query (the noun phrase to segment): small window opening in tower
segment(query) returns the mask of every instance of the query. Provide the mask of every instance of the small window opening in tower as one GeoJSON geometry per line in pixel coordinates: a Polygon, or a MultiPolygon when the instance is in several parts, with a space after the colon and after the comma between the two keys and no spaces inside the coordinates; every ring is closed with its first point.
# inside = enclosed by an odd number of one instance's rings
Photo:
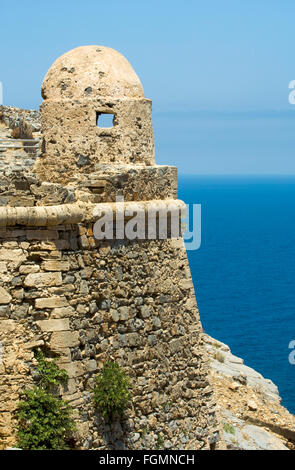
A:
{"type": "Polygon", "coordinates": [[[110,128],[114,126],[114,114],[110,113],[108,113],[96,112],[96,123],[97,127],[102,128],[110,128]]]}

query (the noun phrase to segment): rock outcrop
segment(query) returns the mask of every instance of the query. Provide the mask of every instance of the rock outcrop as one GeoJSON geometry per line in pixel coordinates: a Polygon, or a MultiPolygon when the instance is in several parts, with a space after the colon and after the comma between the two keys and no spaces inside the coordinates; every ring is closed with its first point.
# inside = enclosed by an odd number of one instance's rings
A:
{"type": "Polygon", "coordinates": [[[251,450],[282,450],[295,449],[295,416],[291,414],[281,404],[281,399],[276,385],[270,380],[265,378],[255,370],[245,365],[243,359],[232,354],[230,349],[227,345],[204,334],[206,346],[210,359],[210,367],[214,390],[218,406],[223,436],[228,449],[251,450]]]}

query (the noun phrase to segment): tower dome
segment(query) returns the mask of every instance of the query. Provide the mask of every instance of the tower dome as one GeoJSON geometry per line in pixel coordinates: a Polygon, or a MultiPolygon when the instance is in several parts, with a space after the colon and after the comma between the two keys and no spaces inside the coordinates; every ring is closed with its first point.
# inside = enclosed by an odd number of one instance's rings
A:
{"type": "Polygon", "coordinates": [[[56,100],[65,99],[78,99],[89,98],[91,99],[104,97],[115,98],[143,98],[144,94],[142,86],[138,77],[130,64],[125,57],[114,49],[103,46],[96,46],[81,46],[66,53],[57,59],[51,67],[46,75],[42,85],[42,98],[56,100]]]}

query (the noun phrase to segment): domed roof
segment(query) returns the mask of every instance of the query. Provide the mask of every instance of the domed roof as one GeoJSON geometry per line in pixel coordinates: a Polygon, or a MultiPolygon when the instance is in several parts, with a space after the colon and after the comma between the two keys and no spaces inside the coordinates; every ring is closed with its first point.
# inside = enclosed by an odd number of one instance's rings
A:
{"type": "Polygon", "coordinates": [[[50,68],[45,77],[42,86],[42,98],[47,99],[55,100],[88,98],[92,99],[108,97],[111,98],[140,98],[144,97],[143,89],[139,79],[132,67],[125,57],[115,50],[106,46],[83,46],[72,50],[59,57],[50,68]]]}

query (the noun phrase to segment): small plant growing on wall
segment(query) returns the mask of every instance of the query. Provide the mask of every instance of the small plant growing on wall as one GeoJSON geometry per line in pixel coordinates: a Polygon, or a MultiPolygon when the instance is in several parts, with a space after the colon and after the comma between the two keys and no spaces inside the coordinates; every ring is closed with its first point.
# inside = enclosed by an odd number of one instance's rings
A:
{"type": "Polygon", "coordinates": [[[105,419],[110,420],[114,417],[120,416],[127,409],[129,401],[131,397],[131,383],[129,378],[121,367],[116,363],[112,361],[109,361],[104,364],[102,371],[96,380],[96,385],[93,391],[93,397],[95,408],[105,419]]]}
{"type": "Polygon", "coordinates": [[[61,384],[66,384],[68,380],[68,376],[67,372],[63,369],[59,369],[58,365],[57,365],[55,360],[49,361],[45,356],[43,352],[39,349],[35,351],[35,357],[37,360],[38,364],[35,377],[35,381],[37,382],[37,385],[45,390],[49,390],[53,391],[61,384]]]}
{"type": "Polygon", "coordinates": [[[59,369],[56,363],[45,358],[44,354],[40,350],[35,353],[38,364],[35,379],[37,385],[30,390],[26,390],[23,395],[23,400],[19,403],[17,411],[18,428],[17,437],[19,447],[26,450],[64,450],[69,448],[68,441],[71,432],[75,430],[75,424],[71,417],[71,409],[67,402],[54,395],[58,386],[67,382],[68,378],[66,371],[59,369]]]}

